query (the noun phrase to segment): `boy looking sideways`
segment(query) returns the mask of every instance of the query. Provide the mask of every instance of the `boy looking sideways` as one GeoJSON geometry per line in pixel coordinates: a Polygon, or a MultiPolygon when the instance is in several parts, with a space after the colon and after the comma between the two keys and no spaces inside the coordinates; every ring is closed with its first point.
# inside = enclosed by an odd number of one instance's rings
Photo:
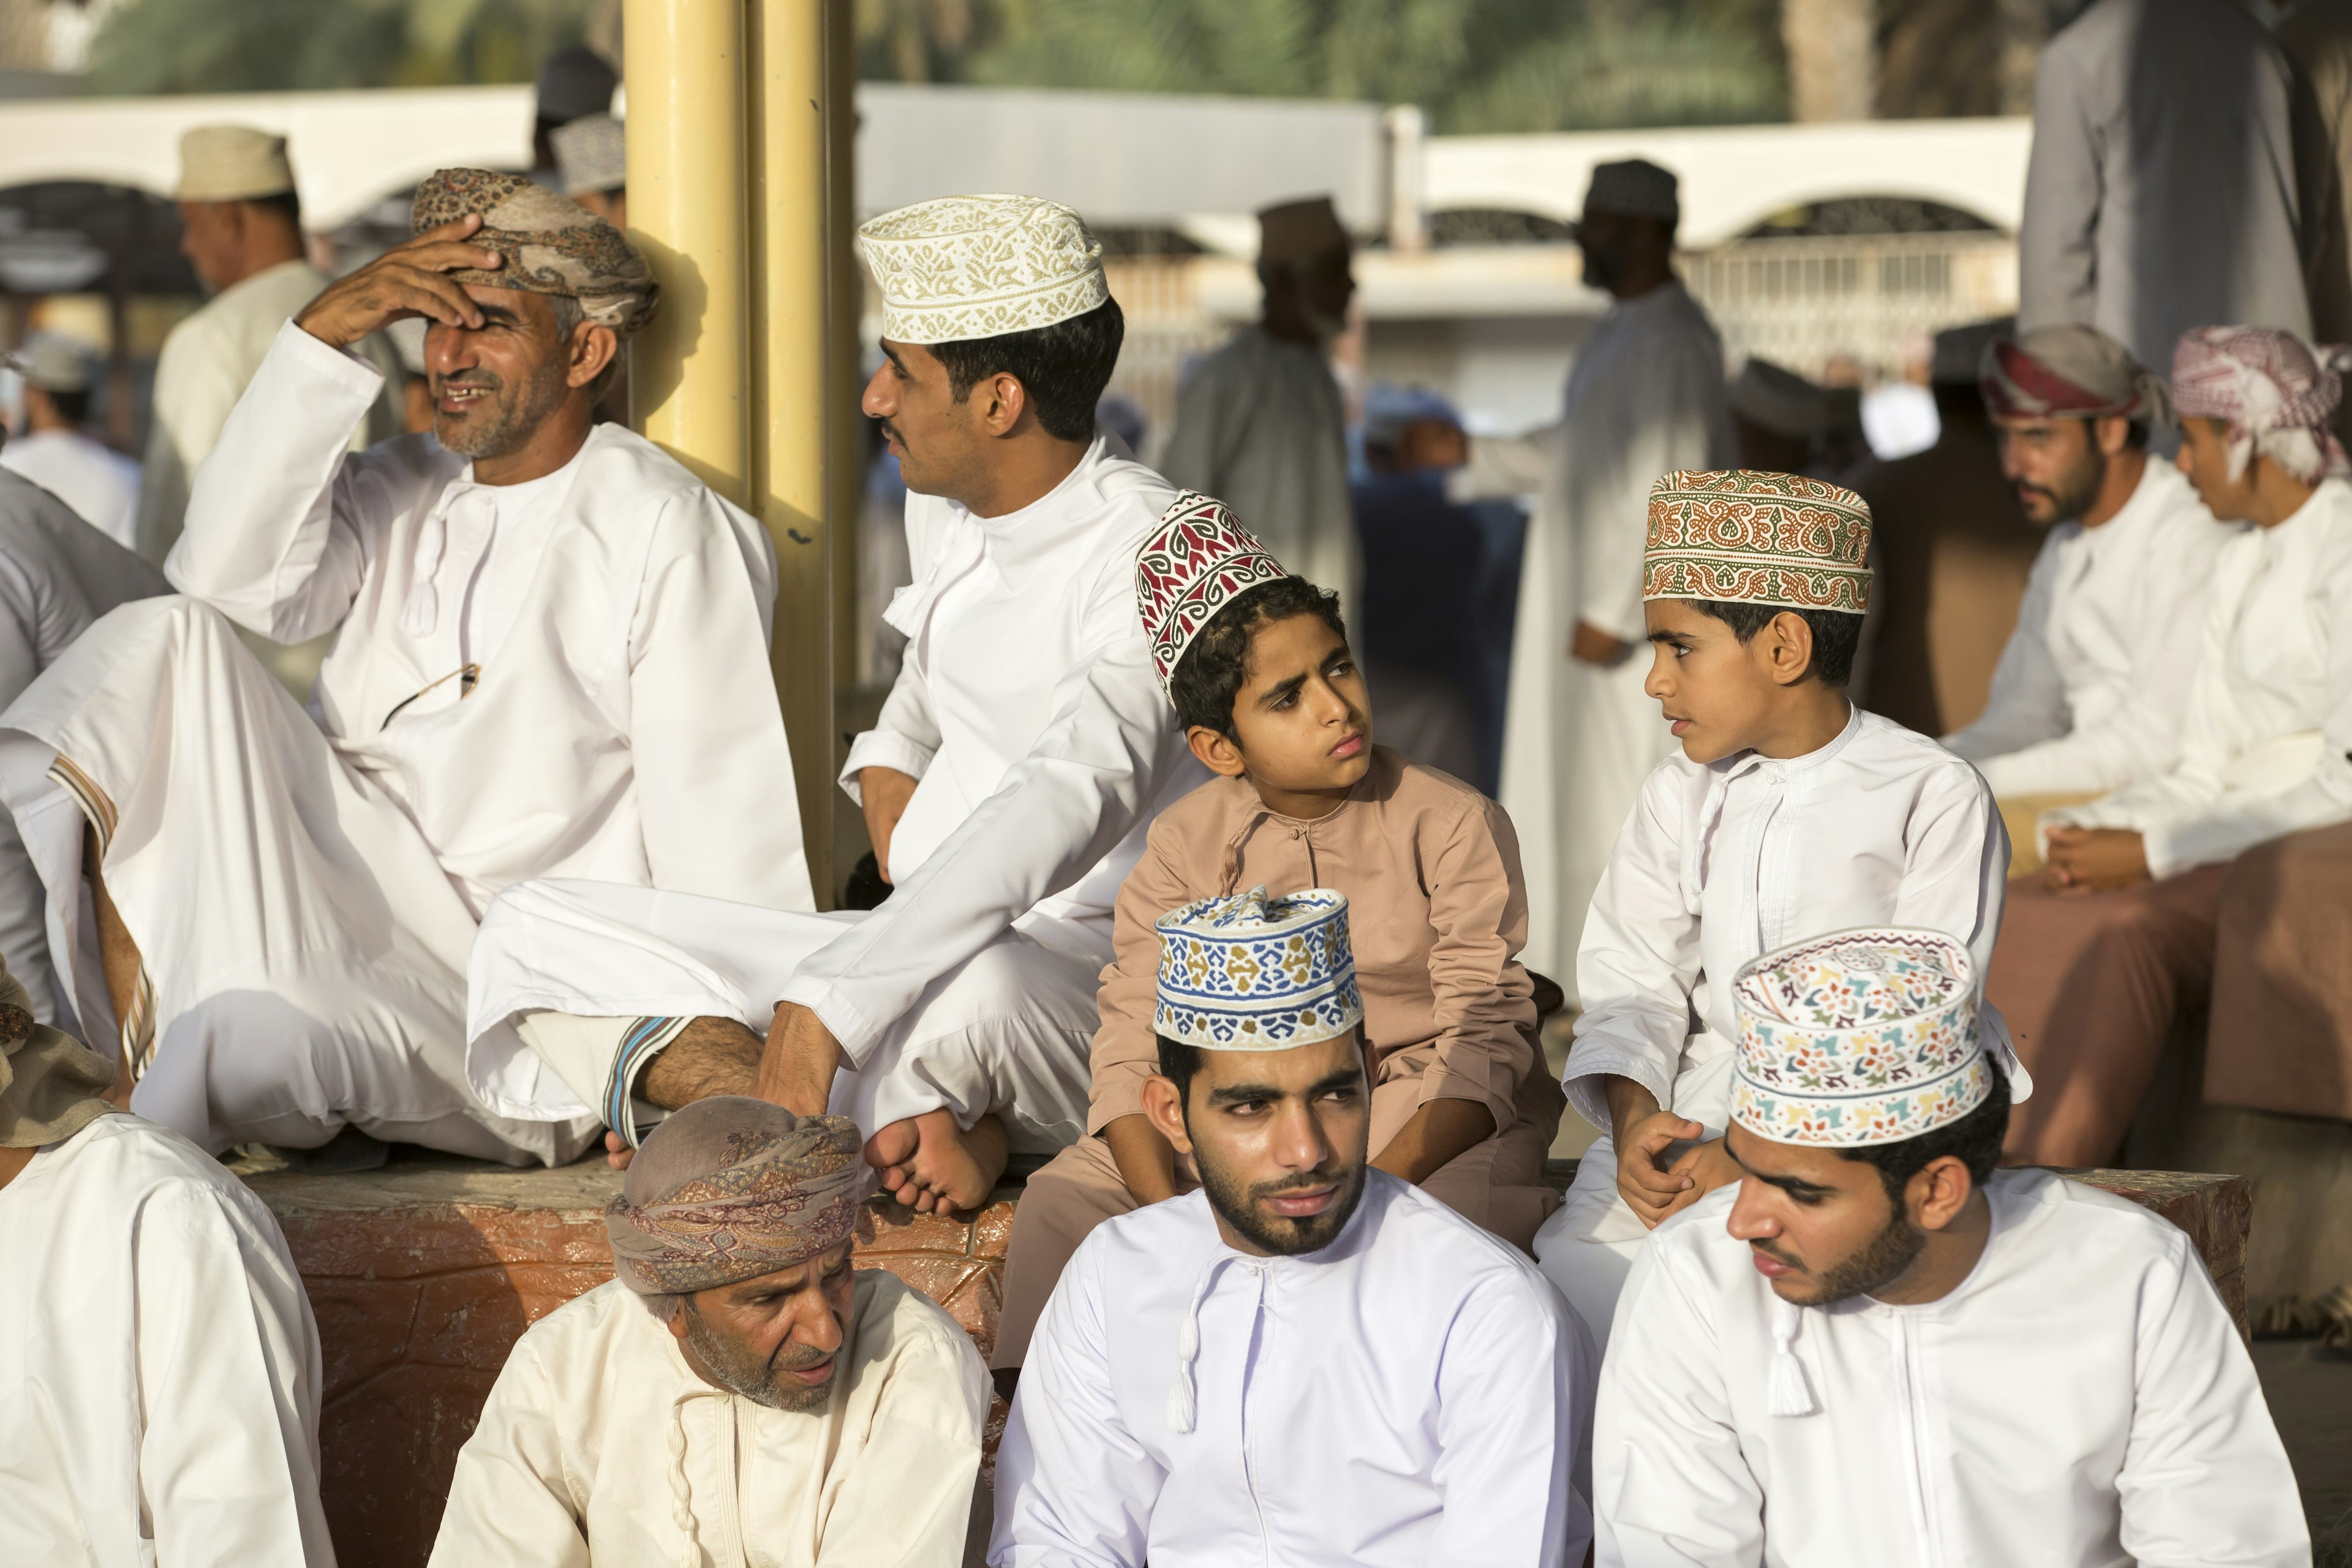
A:
{"type": "Polygon", "coordinates": [[[1138,595],[1158,667],[1194,756],[1219,775],[1166,809],[1118,898],[1113,961],[1103,974],[1087,1136],[1031,1178],[1015,1219],[993,1363],[1007,1387],[1055,1280],[1080,1241],[1101,1221],[1196,1188],[1198,1171],[1144,1115],[1143,1089],[1159,1069],[1152,1016],[1160,946],[1154,924],[1166,910],[1252,888],[1338,889],[1354,907],[1354,952],[1372,1057],[1370,1161],[1523,1249],[1555,1203],[1541,1170],[1562,1106],[1557,1088],[1539,1066],[1532,980],[1516,959],[1526,931],[1526,898],[1515,834],[1499,806],[1467,785],[1374,744],[1364,682],[1348,646],[1336,596],[1282,569],[1220,502],[1188,494],[1138,558],[1138,595]]]}
{"type": "MultiPolygon", "coordinates": [[[[1857,926],[1896,924],[1941,931],[1970,949],[1982,973],[1999,926],[2010,847],[1990,793],[1973,768],[1927,738],[1853,706],[1844,693],[1870,590],[1868,506],[1850,490],[1798,476],[1737,470],[1669,473],[1654,485],[1644,559],[1644,611],[1654,663],[1647,685],[1681,746],[1646,781],[1597,889],[1579,953],[1580,1016],[1563,1082],[1570,1105],[1606,1133],[1588,1150],[1563,1205],[1535,1238],[1538,1262],[1605,1345],[1620,1289],[1652,1226],[1740,1174],[1722,1142],[1736,1023],[1727,985],[1742,963],[1790,942],[1857,926]]],[[[2006,1054],[2007,1034],[1989,1011],[1990,1030],[2006,1054]]],[[[2020,1099],[2031,1084],[2011,1068],[2020,1099]]]]}

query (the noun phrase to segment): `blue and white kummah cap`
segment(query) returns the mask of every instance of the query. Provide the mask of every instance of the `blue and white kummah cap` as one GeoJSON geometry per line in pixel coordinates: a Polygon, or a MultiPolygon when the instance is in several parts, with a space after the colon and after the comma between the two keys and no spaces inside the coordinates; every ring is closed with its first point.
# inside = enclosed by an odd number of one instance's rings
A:
{"type": "Polygon", "coordinates": [[[1879,927],[1830,933],[1764,955],[1741,967],[1731,983],[1738,1024],[1730,1120],[1761,1137],[1785,1143],[1855,1147],[1908,1140],[1958,1120],[1982,1104],[1990,1090],[1991,1072],[1980,1036],[1978,984],[1968,948],[1941,931],[1879,927]]]}
{"type": "Polygon", "coordinates": [[[1346,896],[1333,889],[1313,889],[1271,900],[1263,885],[1243,893],[1195,901],[1163,915],[1156,923],[1161,944],[1154,1028],[1160,1037],[1206,1049],[1262,1051],[1282,1050],[1339,1037],[1356,1028],[1364,1016],[1349,937],[1346,896]]]}

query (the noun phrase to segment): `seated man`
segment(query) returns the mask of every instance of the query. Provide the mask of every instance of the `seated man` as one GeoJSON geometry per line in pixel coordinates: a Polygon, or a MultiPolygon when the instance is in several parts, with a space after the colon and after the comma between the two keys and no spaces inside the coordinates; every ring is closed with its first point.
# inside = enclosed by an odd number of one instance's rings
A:
{"type": "MultiPolygon", "coordinates": [[[[2172,465],[2147,460],[2150,424],[2169,418],[2164,384],[2095,328],[2065,325],[1993,343],[1986,352],[1981,389],[1999,438],[2003,468],[2029,521],[2048,530],[1982,715],[1944,740],[1948,748],[1975,763],[2003,803],[2059,796],[2065,805],[2155,775],[2171,765],[2200,645],[2185,629],[2200,626],[2218,553],[2238,528],[2219,524],[2172,465]]],[[[2013,827],[2031,828],[2032,806],[2013,827]]]]}
{"type": "Polygon", "coordinates": [[[530,1122],[494,1115],[466,1086],[462,1009],[467,955],[482,908],[509,882],[548,871],[805,907],[812,902],[767,652],[775,571],[762,529],[640,436],[589,419],[596,390],[655,303],[644,260],[608,225],[515,175],[448,169],[418,188],[412,240],[327,289],[283,328],[205,466],[166,573],[185,595],[124,606],[99,624],[0,716],[0,787],[48,891],[48,936],[68,1003],[93,1038],[129,1055],[137,1109],[216,1152],[242,1140],[314,1149],[345,1128],[483,1158],[559,1162],[578,1152],[596,1122],[530,1122]],[[437,402],[437,439],[408,435],[347,456],[346,438],[379,396],[381,374],[345,349],[392,320],[422,315],[437,402]],[[307,716],[244,648],[228,620],[281,643],[336,634],[307,716]],[[86,817],[92,887],[82,890],[86,817]]]}
{"type": "Polygon", "coordinates": [[[802,1118],[761,1100],[716,1096],[669,1120],[648,1139],[606,1215],[617,1278],[548,1314],[516,1342],[457,1464],[431,1562],[438,1568],[667,1568],[681,1562],[890,1563],[950,1568],[961,1562],[988,1403],[986,1378],[968,1334],[941,1308],[887,1271],[852,1268],[853,1233],[872,1180],[855,1125],[836,1117],[802,1118]]]}
{"type": "MultiPolygon", "coordinates": [[[[100,532],[43,486],[16,473],[0,472],[0,709],[10,703],[99,619],[123,604],[170,592],[166,579],[124,545],[100,532]]],[[[33,1016],[77,1034],[83,1032],[51,963],[46,891],[11,819],[0,815],[0,959],[29,994],[33,1016]]]]}
{"type": "Polygon", "coordinates": [[[546,882],[510,890],[488,916],[471,972],[475,1081],[509,1115],[603,1115],[617,1163],[637,1138],[640,1116],[717,1093],[758,1094],[807,1115],[833,1109],[858,1121],[887,1190],[921,1210],[980,1205],[1014,1149],[1051,1153],[1083,1132],[1097,978],[1111,954],[1111,903],[1160,800],[1196,775],[1167,712],[1137,611],[1134,558],[1175,492],[1095,426],[1094,410],[1118,357],[1124,320],[1104,280],[1098,243],[1071,209],[1029,197],[950,197],[881,216],[860,229],[860,248],[882,287],[884,363],[864,395],[909,487],[906,524],[915,578],[887,616],[911,641],[877,725],[853,742],[840,782],[860,805],[890,897],[872,913],[822,914],[586,882],[546,882]],[[520,1055],[500,1043],[510,1018],[537,1055],[520,1055]]]}
{"type": "Polygon", "coordinates": [[[2043,1092],[2011,1123],[2008,1150],[2012,1161],[2096,1167],[2113,1161],[2150,1080],[2179,1007],[2201,1002],[2212,979],[2217,901],[2227,864],[2246,848],[2289,833],[2352,819],[2352,490],[2346,454],[2330,429],[2341,392],[2337,370],[2291,334],[2270,328],[2206,328],[2185,334],[2176,353],[2172,389],[2184,438],[2177,461],[2215,518],[2254,525],[2227,542],[2218,559],[2203,626],[2168,628],[2172,637],[2196,639],[2198,664],[2180,723],[2179,754],[2168,770],[2092,803],[2043,814],[2044,877],[2015,889],[1989,973],[1988,994],[2007,1016],[2043,1092]]]}
{"type": "Polygon", "coordinates": [[[2133,1203],[2043,1171],[1998,1170],[2010,1100],[2004,1075],[1979,1042],[1973,963],[1943,932],[1891,928],[1817,938],[1757,960],[1733,981],[1742,1030],[1727,1144],[1743,1179],[1660,1226],[1633,1273],[1601,1382],[1594,1461],[1599,1563],[1605,1568],[1753,1568],[1757,1563],[1924,1564],[1958,1562],[2089,1568],[2121,1563],[2305,1566],[2312,1559],[2296,1486],[2247,1353],[2197,1251],[2181,1230],[2133,1203]]]}
{"type": "Polygon", "coordinates": [[[1563,1079],[1570,1105],[1606,1133],[1587,1151],[1565,1201],[1535,1240],[1540,1266],[1606,1344],[1621,1286],[1652,1226],[1739,1174],[1722,1143],[1736,1026],[1727,981],[1759,952],[1813,933],[1897,920],[1933,927],[1987,954],[2000,924],[2009,847],[1989,792],[1972,769],[1926,738],[1850,704],[1844,690],[1871,587],[1868,508],[1850,491],[1799,476],[1738,471],[1667,474],[1653,488],[1643,591],[1655,660],[1647,686],[1681,745],[1647,781],[1595,895],[1579,956],[1581,1012],[1563,1079]]]}
{"type": "Polygon", "coordinates": [[[1146,1096],[1155,1077],[1154,979],[1160,963],[1160,913],[1248,885],[1329,888],[1349,900],[1372,1065],[1369,1126],[1375,1163],[1524,1250],[1557,1201],[1541,1171],[1563,1104],[1539,1054],[1530,977],[1516,958],[1527,927],[1527,900],[1516,839],[1502,808],[1463,784],[1374,745],[1363,678],[1353,662],[1335,596],[1283,570],[1220,504],[1187,492],[1193,505],[1158,533],[1138,561],[1138,592],[1168,690],[1194,755],[1218,775],[1163,812],[1118,896],[1115,958],[1101,977],[1088,1132],[1030,1179],[1014,1221],[992,1364],[1007,1386],[1062,1268],[1088,1232],[1107,1219],[1197,1188],[1201,1175],[1146,1114],[1146,1096]]]}
{"type": "Polygon", "coordinates": [[[106,1103],[116,1064],[59,1031],[34,1023],[24,989],[0,969],[0,1563],[46,1568],[194,1568],[200,1564],[333,1565],[335,1559],[318,1491],[321,1347],[302,1283],[276,1220],[241,1182],[181,1136],[106,1103]]]}
{"type": "Polygon", "coordinates": [[[1525,1258],[1428,1194],[1367,1163],[1373,1106],[1345,898],[1319,888],[1270,901],[1262,889],[1188,905],[1163,917],[1155,1029],[1160,1070],[1141,1090],[1151,1127],[1200,1171],[1201,1190],[1105,1222],[1078,1248],[1046,1306],[999,1452],[991,1564],[1177,1568],[1265,1562],[1304,1565],[1575,1564],[1584,1557],[1591,1520],[1580,1492],[1594,1355],[1581,1326],[1525,1258]]]}

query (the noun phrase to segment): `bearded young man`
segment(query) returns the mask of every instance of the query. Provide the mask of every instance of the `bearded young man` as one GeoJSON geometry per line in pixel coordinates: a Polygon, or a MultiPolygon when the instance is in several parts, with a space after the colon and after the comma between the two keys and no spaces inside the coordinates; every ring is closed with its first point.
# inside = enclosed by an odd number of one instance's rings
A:
{"type": "Polygon", "coordinates": [[[1163,917],[1156,1020],[1161,1070],[1142,1090],[1152,1126],[1199,1169],[1200,1190],[1107,1220],[1079,1247],[1055,1287],[1036,1332],[999,1453],[991,1563],[1000,1568],[1196,1568],[1243,1562],[1366,1565],[1580,1563],[1591,1533],[1581,1491],[1593,1352],[1583,1326],[1519,1252],[1413,1186],[1368,1164],[1370,1094],[1344,896],[1320,888],[1270,900],[1262,889],[1189,904],[1163,917]]]}
{"type": "Polygon", "coordinates": [[[651,1133],[605,1215],[617,1278],[547,1315],[518,1341],[459,1458],[431,1563],[447,1568],[670,1568],[679,1562],[885,1563],[948,1568],[961,1562],[989,1394],[970,1337],[940,1306],[888,1272],[852,1268],[853,1236],[871,1179],[855,1125],[839,1117],[802,1118],[761,1100],[718,1096],[699,1101],[651,1133]]]}
{"type": "Polygon", "coordinates": [[[1938,932],[1893,927],[1819,937],[1759,958],[1733,981],[1742,1029],[1727,1143],[1745,1176],[1660,1226],[1633,1270],[1601,1381],[1594,1462],[1599,1563],[1605,1568],[1751,1568],[1759,1563],[1862,1563],[1904,1568],[1962,1562],[2097,1568],[2116,1563],[2305,1566],[2311,1553],[2295,1484],[2246,1352],[2200,1256],[2182,1231],[2137,1205],[2044,1171],[1997,1170],[2010,1104],[2004,1075],[1979,1043],[1975,980],[1967,949],[1938,932]]]}
{"type": "Polygon", "coordinates": [[[0,716],[0,786],[48,892],[47,934],[68,1000],[93,1043],[120,1041],[133,1108],[216,1152],[244,1141],[316,1149],[342,1130],[508,1162],[571,1159],[597,1124],[586,1106],[552,1123],[499,1117],[467,1088],[463,1014],[467,958],[483,907],[505,885],[538,874],[570,874],[805,909],[812,901],[767,655],[775,571],[764,531],[640,436],[590,420],[596,388],[656,303],[644,260],[610,226],[515,175],[448,169],[418,188],[412,241],[331,287],[283,329],[204,468],[166,574],[184,595],[125,606],[98,624],[0,716]],[[347,437],[382,394],[381,373],[348,351],[389,321],[424,316],[439,439],[413,434],[347,455],[347,437]],[[242,647],[229,622],[282,643],[336,634],[306,714],[242,647]]]}
{"type": "Polygon", "coordinates": [[[2171,764],[2201,645],[2191,630],[2201,626],[2217,557],[2241,526],[2217,522],[2180,471],[2147,456],[2150,425],[2170,422],[2165,384],[2096,329],[2062,325],[1987,347],[1980,386],[1999,437],[2002,467],[2029,521],[2049,531],[1980,717],[1945,739],[1946,746],[1973,762],[2011,811],[2012,837],[2029,843],[2037,810],[2069,804],[2158,774],[2171,764]]]}

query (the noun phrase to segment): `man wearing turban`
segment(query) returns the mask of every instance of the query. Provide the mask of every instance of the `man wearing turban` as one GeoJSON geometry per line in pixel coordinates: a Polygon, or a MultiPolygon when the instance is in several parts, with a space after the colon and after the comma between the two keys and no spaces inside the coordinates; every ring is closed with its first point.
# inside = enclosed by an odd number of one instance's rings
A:
{"type": "Polygon", "coordinates": [[[509,1162],[571,1158],[600,1119],[574,1100],[530,1122],[498,1115],[465,1076],[464,977],[479,913],[500,888],[532,876],[583,877],[803,910],[813,904],[768,658],[775,565],[764,531],[660,450],[620,426],[591,424],[593,401],[656,301],[644,259],[611,225],[514,175],[446,169],[418,188],[412,241],[333,285],[283,329],[204,468],[166,574],[181,592],[110,615],[13,704],[0,727],[0,785],[48,891],[47,929],[73,1013],[110,1056],[120,1039],[139,1110],[216,1151],[244,1140],[314,1149],[344,1129],[509,1162]],[[347,351],[388,322],[422,316],[436,428],[346,455],[345,437],[380,394],[381,373],[347,351]],[[272,683],[231,632],[231,623],[280,642],[335,634],[307,714],[272,683]],[[75,962],[88,920],[104,956],[104,984],[75,962]]]}
{"type": "Polygon", "coordinates": [[[723,1095],[697,1101],[648,1134],[606,1216],[617,1278],[545,1317],[518,1341],[459,1458],[433,1556],[433,1567],[667,1568],[683,1561],[884,1563],[944,1568],[961,1562],[989,1398],[985,1375],[969,1336],[942,1309],[888,1272],[852,1268],[853,1237],[872,1180],[855,1124],[835,1116],[802,1117],[761,1100],[723,1095]]]}
{"type": "Polygon", "coordinates": [[[2013,889],[1989,975],[1988,993],[2010,1021],[2019,1051],[2041,1089],[2011,1122],[2008,1155],[2022,1163],[2083,1167],[2111,1163],[2149,1082],[2178,1008],[2201,1005],[2213,978],[2220,893],[2230,862],[2250,847],[2292,833],[2352,820],[2352,494],[2346,455],[2331,430],[2351,352],[2311,347],[2291,333],[2265,328],[2207,327],[2184,334],[2173,357],[2172,394],[2183,431],[2178,463],[2216,519],[2246,526],[2218,553],[2204,624],[2169,635],[2198,639],[2197,668],[2185,702],[2178,756],[2166,771],[2084,805],[2042,813],[2038,825],[2047,865],[2042,879],[2013,889]]]}
{"type": "Polygon", "coordinates": [[[201,1563],[331,1567],[335,1559],[318,1491],[320,1342],[302,1284],[275,1217],[240,1181],[182,1137],[107,1102],[115,1064],[62,1031],[35,1023],[25,989],[0,964],[0,1563],[55,1568],[175,1568],[201,1563]]]}

